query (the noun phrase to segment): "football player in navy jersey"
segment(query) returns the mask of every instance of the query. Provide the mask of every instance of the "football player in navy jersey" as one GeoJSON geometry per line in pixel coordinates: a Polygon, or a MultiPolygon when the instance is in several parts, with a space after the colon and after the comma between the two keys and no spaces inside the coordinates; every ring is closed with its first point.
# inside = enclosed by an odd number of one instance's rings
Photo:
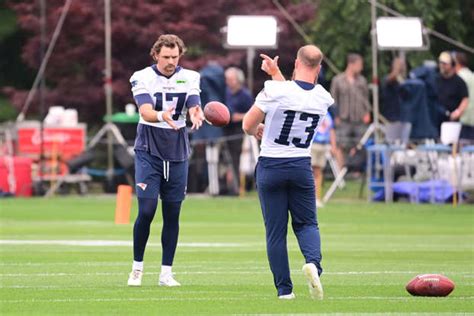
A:
{"type": "Polygon", "coordinates": [[[140,286],[142,281],[144,252],[149,235],[151,223],[154,217],[158,202],[158,196],[162,201],[162,209],[163,225],[161,237],[162,249],[162,265],[159,286],[179,286],[172,273],[172,266],[178,239],[179,227],[179,216],[182,202],[185,198],[188,172],[189,142],[185,120],[188,111],[193,129],[198,129],[202,124],[204,117],[200,104],[200,76],[198,72],[182,68],[178,64],[180,57],[187,51],[183,41],[176,35],[166,34],[160,36],[151,49],[150,54],[156,63],[134,73],[130,79],[133,95],[139,110],[140,116],[135,143],[135,171],[136,191],[139,208],[133,231],[133,243],[134,261],[128,282],[128,286],[140,286]]]}
{"type": "Polygon", "coordinates": [[[289,217],[291,213],[292,227],[306,262],[303,266],[303,272],[308,282],[311,296],[316,299],[323,299],[323,291],[319,276],[322,272],[321,261],[320,236],[316,213],[315,188],[311,165],[310,146],[317,127],[327,113],[328,108],[335,102],[330,94],[320,85],[315,85],[321,66],[323,55],[319,48],[313,45],[302,46],[298,51],[294,66],[293,80],[286,82],[278,67],[278,56],[273,59],[262,54],[262,69],[275,80],[265,81],[264,88],[258,95],[253,106],[245,116],[243,122],[243,129],[248,135],[253,135],[262,140],[260,154],[256,170],[256,181],[266,232],[267,253],[279,299],[295,299],[290,274],[287,249],[287,230],[289,217]]]}

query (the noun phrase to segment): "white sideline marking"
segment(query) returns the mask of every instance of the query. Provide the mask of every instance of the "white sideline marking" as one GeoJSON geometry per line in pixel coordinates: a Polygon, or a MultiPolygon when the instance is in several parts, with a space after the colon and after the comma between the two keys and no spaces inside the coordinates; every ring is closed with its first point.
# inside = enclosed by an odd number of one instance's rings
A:
{"type": "MultiPolygon", "coordinates": [[[[123,272],[104,272],[82,273],[59,272],[55,273],[0,273],[0,277],[42,277],[46,276],[50,277],[77,276],[116,276],[127,275],[129,271],[127,270],[123,272]]],[[[270,274],[269,269],[264,269],[249,271],[239,271],[231,269],[217,271],[215,269],[208,271],[181,271],[177,270],[175,274],[182,275],[223,275],[227,274],[236,275],[249,275],[270,274]]],[[[325,272],[324,275],[369,275],[392,274],[406,274],[411,275],[417,273],[413,271],[365,271],[357,272],[351,271],[349,272],[325,272]]],[[[469,275],[471,272],[448,272],[449,274],[456,275],[469,275]]],[[[145,275],[159,275],[160,271],[145,271],[145,275]]],[[[300,270],[291,270],[292,273],[296,273],[300,270]]],[[[473,285],[470,283],[464,283],[464,285],[473,285]]]]}
{"type": "MultiPolygon", "coordinates": [[[[97,247],[104,246],[108,247],[115,246],[124,246],[129,247],[133,246],[133,241],[107,240],[0,240],[0,245],[50,245],[73,246],[86,246],[97,247]]],[[[259,243],[242,243],[222,242],[218,243],[204,242],[184,242],[182,243],[178,243],[178,247],[203,248],[217,248],[240,247],[248,246],[263,245],[259,243]]],[[[148,246],[161,246],[161,243],[149,243],[148,246]]]]}
{"type": "Polygon", "coordinates": [[[20,285],[19,285],[14,285],[10,286],[0,286],[0,288],[4,288],[21,289],[63,289],[66,287],[60,286],[52,286],[48,285],[44,286],[39,285],[39,286],[20,285]]]}
{"type": "MultiPolygon", "coordinates": [[[[219,301],[217,300],[226,301],[234,300],[235,301],[247,300],[250,298],[262,300],[269,297],[268,296],[262,295],[242,295],[239,297],[214,297],[210,298],[202,297],[166,297],[134,298],[100,298],[80,299],[82,298],[75,299],[71,298],[65,299],[38,299],[0,300],[0,302],[16,304],[21,303],[37,303],[41,302],[46,303],[59,302],[57,303],[66,302],[110,302],[121,301],[119,302],[128,301],[219,301]]],[[[328,297],[323,300],[384,300],[407,301],[413,298],[407,296],[397,297],[381,296],[383,297],[369,296],[363,296],[359,297],[328,297]]],[[[450,297],[445,299],[454,300],[472,300],[474,296],[467,296],[463,297],[450,297]]]]}
{"type": "MultiPolygon", "coordinates": [[[[409,297],[407,293],[407,296],[396,297],[384,296],[360,296],[362,297],[354,296],[350,296],[332,297],[326,298],[325,296],[324,300],[328,299],[331,300],[408,300],[417,299],[414,297],[410,296],[409,297]]],[[[446,298],[438,297],[423,297],[423,299],[440,300],[440,299],[451,300],[473,300],[474,296],[451,296],[449,297],[444,297],[446,298]]]]}
{"type": "MultiPolygon", "coordinates": [[[[191,298],[187,297],[183,298],[172,297],[166,298],[162,297],[160,298],[106,298],[84,299],[42,299],[20,300],[1,300],[0,302],[5,303],[11,303],[15,304],[22,303],[41,303],[39,302],[48,303],[59,303],[64,302],[68,303],[73,302],[112,302],[135,301],[145,302],[148,301],[228,301],[232,300],[236,301],[240,300],[249,299],[249,297],[235,298],[228,298],[230,297],[222,298],[215,297],[211,298],[191,298]]],[[[255,299],[261,299],[261,297],[255,297],[255,299]]]]}
{"type": "MultiPolygon", "coordinates": [[[[64,272],[54,273],[0,273],[0,277],[58,277],[81,276],[121,276],[126,275],[130,272],[128,270],[123,272],[105,272],[83,273],[68,273],[64,272]]],[[[226,274],[233,274],[239,275],[244,274],[251,275],[264,274],[268,274],[271,272],[265,271],[258,272],[244,271],[237,271],[233,272],[229,271],[219,271],[221,272],[213,271],[189,271],[191,272],[178,271],[177,274],[180,275],[207,275],[211,274],[215,275],[226,274]]],[[[161,272],[148,272],[148,271],[144,274],[151,275],[159,275],[161,272]]]]}
{"type": "MultiPolygon", "coordinates": [[[[267,261],[258,262],[244,260],[239,262],[238,266],[218,267],[207,264],[198,264],[190,263],[185,265],[185,269],[191,269],[191,271],[187,272],[178,268],[178,273],[189,274],[212,273],[206,271],[227,271],[231,270],[236,273],[241,270],[248,272],[252,271],[269,273],[269,270],[267,261]],[[197,271],[199,268],[202,272],[197,271]]],[[[36,266],[40,267],[47,266],[70,266],[107,267],[129,267],[131,262],[90,262],[86,261],[62,262],[33,262],[0,262],[0,267],[15,267],[36,266]]],[[[323,275],[368,275],[391,274],[420,274],[420,270],[415,270],[413,271],[325,271],[323,275]]],[[[456,275],[461,275],[470,278],[474,277],[473,271],[455,271],[443,270],[438,272],[443,274],[456,275]]],[[[151,263],[147,263],[147,269],[146,273],[160,268],[162,264],[151,263]]],[[[228,265],[228,261],[216,261],[212,260],[212,264],[223,264],[228,265]]],[[[299,269],[293,270],[292,268],[291,273],[300,273],[299,269]]]]}

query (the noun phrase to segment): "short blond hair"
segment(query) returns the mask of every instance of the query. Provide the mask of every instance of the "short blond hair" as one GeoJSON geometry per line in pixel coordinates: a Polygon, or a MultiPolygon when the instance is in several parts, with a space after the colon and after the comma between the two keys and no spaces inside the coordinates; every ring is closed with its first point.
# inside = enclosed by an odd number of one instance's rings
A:
{"type": "Polygon", "coordinates": [[[318,67],[321,63],[323,59],[323,54],[319,48],[317,46],[313,45],[305,45],[299,49],[297,53],[297,57],[301,62],[301,63],[310,68],[314,68],[318,67]]]}

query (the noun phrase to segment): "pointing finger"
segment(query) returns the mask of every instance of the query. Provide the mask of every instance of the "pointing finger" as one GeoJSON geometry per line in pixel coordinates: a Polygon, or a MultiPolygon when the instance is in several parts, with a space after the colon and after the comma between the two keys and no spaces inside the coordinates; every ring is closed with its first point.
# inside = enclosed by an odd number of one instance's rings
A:
{"type": "Polygon", "coordinates": [[[262,53],[261,55],[260,53],[260,57],[264,59],[264,60],[271,61],[273,60],[267,55],[262,53]]]}

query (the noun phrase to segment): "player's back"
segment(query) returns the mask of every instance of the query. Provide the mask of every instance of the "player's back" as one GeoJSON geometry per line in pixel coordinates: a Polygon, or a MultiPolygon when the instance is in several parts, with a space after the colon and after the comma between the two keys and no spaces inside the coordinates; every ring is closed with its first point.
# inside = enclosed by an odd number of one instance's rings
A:
{"type": "Polygon", "coordinates": [[[260,156],[265,157],[283,158],[302,157],[310,157],[310,147],[316,128],[326,114],[328,107],[332,105],[334,101],[330,95],[322,86],[300,81],[267,81],[264,88],[259,94],[256,99],[256,105],[266,114],[265,119],[265,127],[263,135],[260,156]]]}

